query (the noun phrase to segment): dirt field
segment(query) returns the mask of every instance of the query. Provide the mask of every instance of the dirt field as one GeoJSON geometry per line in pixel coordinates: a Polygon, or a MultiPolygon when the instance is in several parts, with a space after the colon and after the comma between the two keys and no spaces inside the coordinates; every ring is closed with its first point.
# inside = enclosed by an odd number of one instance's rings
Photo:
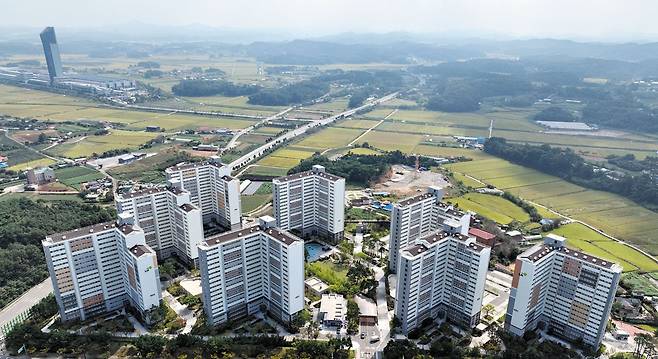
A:
{"type": "Polygon", "coordinates": [[[402,196],[408,196],[420,192],[425,192],[428,186],[432,186],[445,187],[449,186],[449,182],[445,180],[443,175],[435,172],[427,171],[416,172],[413,168],[407,166],[397,165],[392,166],[391,176],[386,181],[379,183],[374,186],[374,191],[387,191],[402,196]]]}

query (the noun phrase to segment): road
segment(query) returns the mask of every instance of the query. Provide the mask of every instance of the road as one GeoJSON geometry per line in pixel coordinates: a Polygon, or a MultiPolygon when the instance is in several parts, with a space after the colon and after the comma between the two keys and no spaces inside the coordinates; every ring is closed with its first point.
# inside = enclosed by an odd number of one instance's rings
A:
{"type": "Polygon", "coordinates": [[[39,284],[33,287],[0,311],[0,328],[8,324],[22,313],[29,309],[51,293],[53,290],[51,279],[49,278],[39,284]]]}
{"type": "Polygon", "coordinates": [[[273,140],[242,156],[229,164],[229,165],[233,171],[242,167],[264,155],[268,151],[274,148],[278,145],[284,142],[292,139],[305,133],[312,128],[329,124],[335,121],[352,115],[358,111],[375,106],[379,104],[390,100],[399,94],[396,92],[375,100],[356,108],[348,110],[327,118],[320,120],[314,121],[290,131],[289,131],[273,140]]]}
{"type": "Polygon", "coordinates": [[[257,125],[264,124],[268,122],[276,119],[284,115],[294,109],[294,107],[290,107],[276,114],[266,118],[253,125],[241,130],[235,134],[227,144],[221,151],[226,151],[230,150],[236,146],[236,143],[240,136],[246,134],[254,129],[257,125]]]}

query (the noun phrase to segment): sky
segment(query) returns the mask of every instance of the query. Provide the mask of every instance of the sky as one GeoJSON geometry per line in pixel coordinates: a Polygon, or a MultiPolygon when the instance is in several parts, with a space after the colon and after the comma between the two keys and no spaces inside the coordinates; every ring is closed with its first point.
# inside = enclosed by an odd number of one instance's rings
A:
{"type": "Polygon", "coordinates": [[[22,26],[41,27],[45,26],[91,28],[137,23],[159,25],[204,25],[214,27],[252,31],[273,30],[291,33],[298,37],[311,37],[347,32],[406,32],[455,36],[476,36],[488,38],[504,37],[519,38],[565,38],[579,40],[614,41],[658,41],[658,22],[654,19],[658,11],[658,0],[394,0],[140,0],[0,0],[0,23],[4,26],[22,26]]]}

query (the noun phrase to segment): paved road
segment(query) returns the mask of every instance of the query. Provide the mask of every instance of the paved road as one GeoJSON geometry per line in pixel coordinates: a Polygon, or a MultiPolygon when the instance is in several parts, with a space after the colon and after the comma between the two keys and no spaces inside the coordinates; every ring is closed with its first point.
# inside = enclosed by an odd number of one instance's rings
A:
{"type": "Polygon", "coordinates": [[[264,119],[255,124],[243,129],[236,133],[222,150],[223,151],[227,151],[235,147],[238,139],[243,135],[253,130],[256,125],[265,123],[276,119],[280,117],[293,110],[295,107],[290,107],[278,113],[264,119]]]}
{"type": "Polygon", "coordinates": [[[314,121],[290,131],[289,131],[273,140],[242,156],[229,164],[230,167],[234,170],[244,166],[264,155],[267,151],[284,142],[292,139],[303,134],[312,128],[329,124],[335,121],[352,115],[358,111],[375,106],[383,102],[391,100],[399,94],[395,92],[353,109],[348,110],[333,116],[320,120],[314,121]]]}
{"type": "Polygon", "coordinates": [[[53,292],[52,281],[48,278],[39,284],[33,287],[26,292],[3,309],[0,313],[0,327],[10,323],[10,322],[53,292]]]}

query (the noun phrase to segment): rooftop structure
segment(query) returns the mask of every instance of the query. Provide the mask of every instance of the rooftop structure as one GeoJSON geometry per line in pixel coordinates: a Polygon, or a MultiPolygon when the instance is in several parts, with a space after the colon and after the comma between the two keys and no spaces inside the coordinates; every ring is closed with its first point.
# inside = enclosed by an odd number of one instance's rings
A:
{"type": "Polygon", "coordinates": [[[343,295],[333,293],[329,294],[322,294],[318,318],[324,326],[332,326],[341,327],[346,320],[347,310],[347,301],[343,295]]]}

